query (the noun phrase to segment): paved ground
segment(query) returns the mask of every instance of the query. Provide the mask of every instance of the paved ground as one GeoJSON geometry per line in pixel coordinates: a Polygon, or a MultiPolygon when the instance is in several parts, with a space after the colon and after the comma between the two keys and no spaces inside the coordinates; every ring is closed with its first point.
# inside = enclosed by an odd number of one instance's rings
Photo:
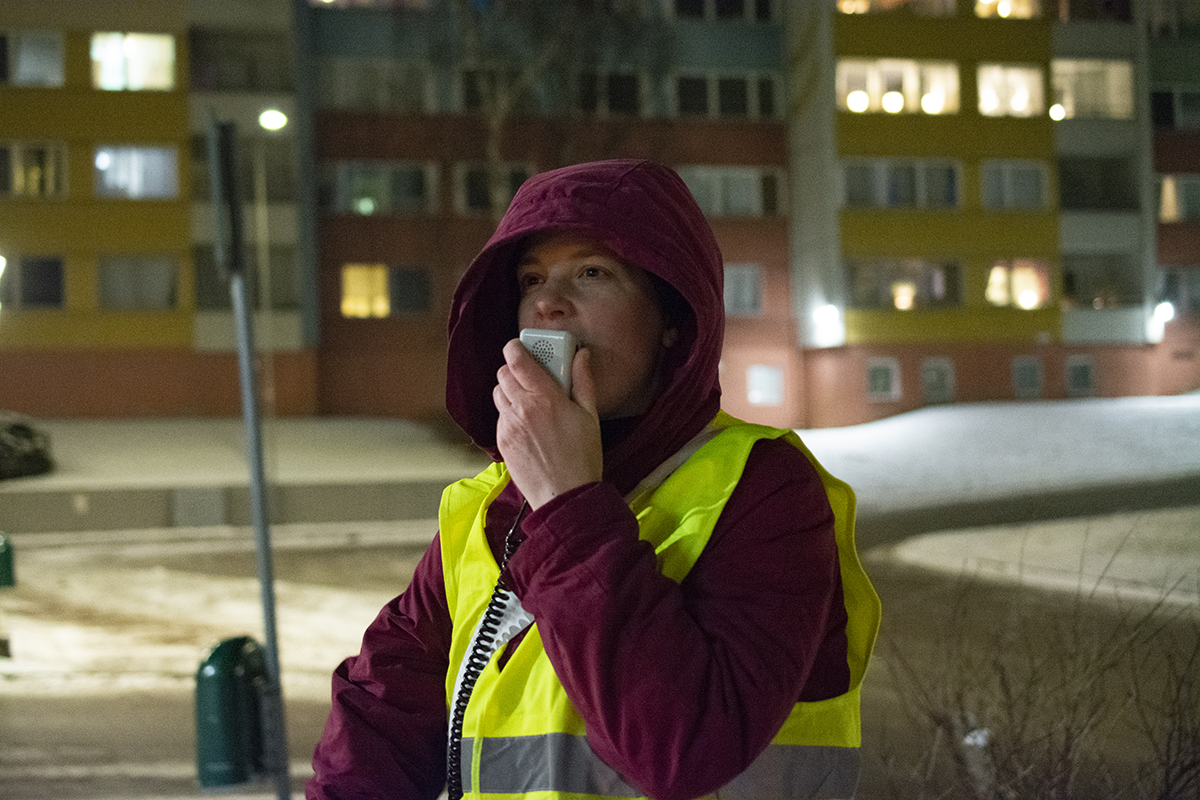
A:
{"type": "MultiPolygon", "coordinates": [[[[948,406],[850,428],[800,432],[823,464],[857,488],[861,546],[869,562],[914,565],[1055,589],[1115,592],[1200,607],[1200,394],[1179,397],[948,406]]],[[[224,630],[257,630],[260,616],[254,574],[183,577],[168,566],[146,566],[166,548],[191,562],[254,546],[244,519],[245,453],[239,420],[50,421],[42,424],[52,435],[59,468],[53,475],[0,483],[0,529],[9,531],[18,551],[19,591],[0,594],[0,614],[8,614],[19,649],[0,668],[0,692],[26,696],[187,688],[197,661],[196,641],[216,641],[224,630]],[[73,606],[104,608],[106,628],[53,620],[48,598],[69,598],[73,606]],[[142,608],[171,621],[177,641],[148,636],[142,608]],[[142,669],[122,667],[133,653],[142,669]],[[129,625],[108,624],[124,612],[129,625]]],[[[267,420],[265,437],[269,480],[290,517],[272,528],[279,559],[287,567],[287,553],[338,544],[419,548],[429,538],[437,486],[479,468],[478,454],[420,427],[395,420],[267,420]],[[385,500],[421,486],[404,504],[385,500]]],[[[311,575],[280,587],[281,644],[288,701],[323,698],[331,665],[356,647],[359,633],[386,596],[382,590],[330,585],[311,575]],[[318,648],[312,644],[311,630],[328,632],[318,648]]]]}

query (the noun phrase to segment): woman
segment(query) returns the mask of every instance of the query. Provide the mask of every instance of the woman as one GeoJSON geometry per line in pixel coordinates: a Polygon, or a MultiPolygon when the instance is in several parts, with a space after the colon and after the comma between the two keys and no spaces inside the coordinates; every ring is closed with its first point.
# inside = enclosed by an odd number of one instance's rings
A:
{"type": "Polygon", "coordinates": [[[853,550],[853,492],[821,469],[793,433],[741,423],[719,412],[718,367],[723,336],[722,257],[706,221],[677,174],[652,162],[619,160],[573,166],[535,176],[522,186],[496,232],[462,278],[451,312],[447,404],[452,417],[497,462],[478,477],[447,488],[439,515],[440,530],[405,592],[385,608],[364,636],[362,651],[335,672],[332,713],[316,753],[309,797],[435,797],[449,781],[451,794],[685,798],[721,791],[726,797],[851,797],[857,780],[858,692],[878,623],[878,602],[853,550]],[[568,394],[514,339],[526,327],[570,331],[582,347],[572,363],[573,390],[568,394]]]}

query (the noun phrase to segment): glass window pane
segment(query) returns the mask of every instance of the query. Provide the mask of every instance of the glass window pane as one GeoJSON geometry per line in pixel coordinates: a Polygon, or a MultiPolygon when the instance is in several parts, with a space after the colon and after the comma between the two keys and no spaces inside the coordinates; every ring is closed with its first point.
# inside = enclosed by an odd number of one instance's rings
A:
{"type": "Polygon", "coordinates": [[[761,215],[761,199],[760,182],[757,172],[753,170],[731,170],[722,177],[722,212],[728,215],[739,216],[754,216],[761,215]]]}
{"type": "Polygon", "coordinates": [[[957,171],[953,164],[932,163],[925,165],[925,206],[932,208],[953,208],[958,206],[957,181],[957,171]]]}
{"type": "Polygon", "coordinates": [[[13,152],[11,146],[0,145],[0,195],[9,195],[13,193],[13,152]]]}
{"type": "Polygon", "coordinates": [[[382,264],[345,264],[342,268],[342,287],[341,310],[343,316],[349,318],[380,318],[390,316],[390,303],[387,266],[382,264]]]}
{"type": "Polygon", "coordinates": [[[635,114],[640,112],[639,93],[637,76],[632,74],[613,74],[608,76],[608,110],[613,113],[628,113],[635,114]]]}
{"type": "Polygon", "coordinates": [[[715,9],[717,18],[722,19],[738,19],[745,17],[745,9],[744,11],[745,0],[715,0],[715,9]]]}
{"type": "Polygon", "coordinates": [[[390,314],[409,314],[427,312],[431,307],[431,288],[428,274],[426,270],[414,267],[399,267],[390,269],[390,314]]]}
{"type": "Polygon", "coordinates": [[[1002,165],[993,163],[983,165],[982,172],[982,203],[985,209],[1000,209],[1005,207],[1005,173],[1002,165]]]}
{"type": "Polygon", "coordinates": [[[176,268],[174,260],[169,257],[143,256],[101,256],[99,263],[99,304],[101,308],[113,310],[167,309],[175,307],[175,296],[176,268]]]}
{"type": "Polygon", "coordinates": [[[173,36],[165,34],[149,34],[104,32],[93,34],[91,42],[93,85],[97,88],[108,90],[169,90],[174,88],[175,44],[173,36]]]}
{"type": "Polygon", "coordinates": [[[760,117],[775,117],[776,111],[774,81],[769,78],[760,78],[758,82],[758,112],[760,117]]]}
{"type": "Polygon", "coordinates": [[[843,171],[845,190],[845,204],[850,207],[872,207],[878,205],[875,180],[876,176],[875,164],[868,162],[849,162],[844,165],[843,171]]]}
{"type": "Polygon", "coordinates": [[[887,206],[892,207],[914,207],[917,201],[916,190],[916,168],[914,164],[908,163],[890,163],[887,170],[887,206]]]}
{"type": "Polygon", "coordinates": [[[711,172],[704,170],[684,167],[680,167],[677,172],[684,181],[703,213],[712,217],[719,213],[719,195],[716,176],[711,172]]]}
{"type": "Polygon", "coordinates": [[[64,80],[63,53],[63,41],[60,33],[48,31],[23,31],[13,37],[11,81],[14,85],[50,87],[62,87],[64,80]]]}
{"type": "Polygon", "coordinates": [[[693,114],[706,115],[708,111],[708,96],[707,79],[699,77],[680,77],[677,82],[678,102],[679,114],[693,114]]]}
{"type": "Polygon", "coordinates": [[[675,13],[677,17],[686,18],[703,18],[704,14],[704,0],[675,0],[675,13]]]}
{"type": "Polygon", "coordinates": [[[471,210],[477,210],[488,211],[491,206],[487,172],[484,168],[469,169],[464,176],[465,199],[466,207],[471,210]]]}
{"type": "Polygon", "coordinates": [[[425,173],[422,168],[411,166],[400,166],[393,169],[391,177],[391,210],[395,211],[418,212],[426,209],[426,188],[425,173]]]}
{"type": "Polygon", "coordinates": [[[1009,185],[1010,193],[1008,206],[1016,208],[1031,209],[1039,208],[1044,205],[1044,189],[1043,172],[1037,165],[1030,165],[1014,164],[1009,171],[1009,185]]]}
{"type": "Polygon", "coordinates": [[[139,199],[167,199],[178,197],[178,168],[176,147],[98,147],[95,153],[96,194],[101,197],[139,199]]]}
{"type": "Polygon", "coordinates": [[[595,113],[599,108],[599,76],[595,73],[590,72],[581,74],[578,80],[578,106],[579,110],[590,113],[595,113]]]}
{"type": "Polygon", "coordinates": [[[22,257],[19,266],[19,305],[28,308],[61,308],[64,304],[65,291],[63,258],[54,256],[22,257]]]}
{"type": "Polygon", "coordinates": [[[718,113],[723,116],[745,116],[749,114],[749,88],[748,81],[743,78],[720,78],[718,82],[718,113]]]}
{"type": "Polygon", "coordinates": [[[956,113],[960,110],[958,68],[954,63],[922,63],[921,68],[920,108],[924,112],[930,114],[956,113]]]}
{"type": "Polygon", "coordinates": [[[731,316],[757,316],[761,311],[761,268],[754,264],[727,264],[725,268],[724,301],[726,313],[731,316]]]}
{"type": "Polygon", "coordinates": [[[753,405],[770,406],[781,406],[784,399],[784,377],[782,368],[772,365],[763,365],[759,364],[750,366],[747,371],[747,401],[753,405]]]}

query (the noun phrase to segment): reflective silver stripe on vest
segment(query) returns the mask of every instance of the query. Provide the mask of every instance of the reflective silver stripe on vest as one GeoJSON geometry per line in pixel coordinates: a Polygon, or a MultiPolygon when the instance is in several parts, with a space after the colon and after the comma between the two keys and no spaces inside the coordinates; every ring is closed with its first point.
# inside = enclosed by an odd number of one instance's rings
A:
{"type": "MultiPolygon", "coordinates": [[[[596,795],[603,797],[641,797],[643,793],[627,783],[592,751],[585,738],[561,732],[536,736],[510,737],[488,737],[481,744],[480,787],[477,791],[471,785],[473,740],[463,738],[463,792],[518,794],[538,791],[596,795]]],[[[744,772],[716,793],[715,797],[733,800],[844,800],[852,797],[857,787],[859,772],[859,752],[858,748],[772,744],[744,772]]]]}

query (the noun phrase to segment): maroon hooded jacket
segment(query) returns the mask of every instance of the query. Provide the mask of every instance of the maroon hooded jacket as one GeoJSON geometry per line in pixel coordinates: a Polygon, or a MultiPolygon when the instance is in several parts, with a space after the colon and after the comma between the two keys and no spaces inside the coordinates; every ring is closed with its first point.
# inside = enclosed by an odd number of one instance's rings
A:
{"type": "MultiPolygon", "coordinates": [[[[447,407],[456,422],[496,460],[496,411],[491,398],[505,343],[517,335],[516,262],[530,234],[551,229],[595,236],[626,263],[639,266],[673,287],[686,304],[677,342],[668,352],[662,391],[644,416],[603,422],[604,479],[558,496],[523,518],[521,544],[508,563],[507,581],[536,621],[548,656],[569,697],[585,721],[591,748],[630,783],[655,799],[686,798],[708,794],[742,772],[768,744],[796,701],[830,698],[848,688],[844,610],[830,508],[819,478],[804,455],[782,440],[757,443],[704,551],[682,584],[660,575],[652,548],[638,539],[637,524],[622,496],[705,427],[719,409],[718,371],[724,327],[722,258],[707,222],[682,181],[673,171],[648,161],[616,160],[574,166],[536,175],[521,187],[491,240],[467,270],[456,292],[450,320],[447,407]]],[[[308,798],[436,798],[445,783],[447,708],[445,685],[451,636],[439,543],[435,537],[406,591],[386,606],[365,633],[361,653],[340,665],[333,676],[333,704],[307,789],[308,798]]],[[[486,531],[497,561],[522,499],[512,483],[488,510],[486,531]]]]}

